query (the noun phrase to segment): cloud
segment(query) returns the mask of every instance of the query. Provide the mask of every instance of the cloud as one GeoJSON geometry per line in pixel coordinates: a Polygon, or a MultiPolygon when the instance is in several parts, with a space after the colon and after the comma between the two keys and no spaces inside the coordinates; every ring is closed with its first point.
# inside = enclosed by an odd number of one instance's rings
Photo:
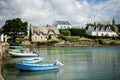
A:
{"type": "Polygon", "coordinates": [[[0,0],[0,23],[1,27],[3,24],[4,26],[5,20],[14,18],[19,17],[24,21],[26,21],[30,24],[36,25],[43,24],[52,24],[54,20],[68,20],[74,25],[84,25],[89,22],[100,21],[111,21],[113,17],[114,17],[117,22],[120,23],[119,18],[120,20],[120,8],[119,10],[120,4],[120,0],[85,0],[63,0],[65,1],[59,0],[10,0],[12,1],[6,0],[0,0]]]}

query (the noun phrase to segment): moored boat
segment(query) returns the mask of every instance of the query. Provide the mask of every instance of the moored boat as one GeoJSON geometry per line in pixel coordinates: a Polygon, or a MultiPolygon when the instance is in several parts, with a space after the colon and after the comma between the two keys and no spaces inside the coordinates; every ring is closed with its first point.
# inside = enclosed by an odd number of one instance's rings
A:
{"type": "Polygon", "coordinates": [[[31,71],[36,70],[45,70],[58,69],[60,65],[63,65],[61,62],[57,61],[55,63],[51,64],[32,64],[20,63],[16,63],[17,68],[20,70],[33,70],[31,71]]]}
{"type": "Polygon", "coordinates": [[[12,56],[15,57],[35,57],[39,55],[37,53],[24,51],[25,52],[16,52],[11,51],[7,52],[12,56]]]}
{"type": "Polygon", "coordinates": [[[22,63],[36,63],[40,62],[45,58],[41,57],[36,57],[32,58],[24,58],[22,59],[22,63]]]}
{"type": "Polygon", "coordinates": [[[16,52],[21,52],[22,48],[21,46],[9,46],[8,51],[9,53],[9,51],[16,52]]]}

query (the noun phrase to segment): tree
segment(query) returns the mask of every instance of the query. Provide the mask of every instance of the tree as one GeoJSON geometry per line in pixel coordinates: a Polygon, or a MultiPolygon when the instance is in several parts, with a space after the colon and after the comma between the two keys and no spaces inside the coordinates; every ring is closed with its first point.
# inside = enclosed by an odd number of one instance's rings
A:
{"type": "Polygon", "coordinates": [[[69,29],[71,33],[71,36],[85,36],[86,32],[86,30],[82,28],[83,29],[77,28],[71,28],[69,29]]]}
{"type": "Polygon", "coordinates": [[[113,25],[115,25],[115,19],[113,17],[112,24],[113,25]]]}
{"type": "Polygon", "coordinates": [[[17,19],[7,20],[6,21],[3,27],[2,26],[3,30],[3,33],[6,34],[6,35],[11,37],[14,43],[16,38],[20,38],[26,36],[27,34],[27,27],[28,23],[26,22],[22,22],[20,18],[15,18],[17,19]]]}
{"type": "Polygon", "coordinates": [[[69,29],[59,29],[61,35],[62,34],[64,36],[71,36],[71,31],[70,33],[69,29]]]}
{"type": "Polygon", "coordinates": [[[89,26],[92,27],[93,27],[97,24],[94,22],[94,24],[90,23],[88,23],[86,24],[86,28],[87,30],[89,26]]]}
{"type": "Polygon", "coordinates": [[[103,24],[99,23],[96,25],[99,27],[103,27],[103,24]]]}

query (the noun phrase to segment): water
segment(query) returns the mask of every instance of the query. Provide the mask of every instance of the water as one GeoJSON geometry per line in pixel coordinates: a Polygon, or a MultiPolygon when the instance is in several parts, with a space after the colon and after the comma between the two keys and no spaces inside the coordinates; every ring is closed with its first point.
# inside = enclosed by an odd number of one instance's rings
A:
{"type": "Polygon", "coordinates": [[[5,80],[120,80],[120,46],[104,46],[100,47],[55,47],[45,48],[41,48],[29,49],[31,50],[35,50],[40,53],[39,54],[45,58],[43,62],[41,63],[53,63],[55,59],[57,59],[63,63],[65,65],[56,70],[40,71],[19,71],[14,64],[15,63],[20,61],[20,58],[11,58],[5,61],[5,64],[9,64],[9,66],[7,65],[5,65],[5,67],[3,71],[3,73],[5,80]]]}

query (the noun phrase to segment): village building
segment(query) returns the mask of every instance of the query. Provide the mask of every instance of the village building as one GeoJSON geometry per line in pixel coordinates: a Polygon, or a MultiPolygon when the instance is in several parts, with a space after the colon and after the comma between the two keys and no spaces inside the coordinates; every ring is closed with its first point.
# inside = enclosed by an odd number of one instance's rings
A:
{"type": "Polygon", "coordinates": [[[0,42],[7,42],[7,35],[5,35],[2,33],[3,29],[1,27],[0,32],[0,42]]]}
{"type": "Polygon", "coordinates": [[[50,36],[52,38],[57,38],[59,34],[59,29],[57,27],[53,27],[46,25],[48,26],[36,26],[30,25],[30,30],[29,34],[30,34],[31,41],[37,41],[44,40],[48,40],[50,36]]]}
{"type": "Polygon", "coordinates": [[[53,26],[58,28],[61,29],[67,29],[72,28],[72,26],[69,21],[54,21],[53,26]]]}
{"type": "Polygon", "coordinates": [[[90,25],[86,31],[86,34],[90,36],[109,36],[114,37],[118,36],[116,32],[112,31],[111,27],[110,26],[106,27],[92,27],[90,25]]]}

